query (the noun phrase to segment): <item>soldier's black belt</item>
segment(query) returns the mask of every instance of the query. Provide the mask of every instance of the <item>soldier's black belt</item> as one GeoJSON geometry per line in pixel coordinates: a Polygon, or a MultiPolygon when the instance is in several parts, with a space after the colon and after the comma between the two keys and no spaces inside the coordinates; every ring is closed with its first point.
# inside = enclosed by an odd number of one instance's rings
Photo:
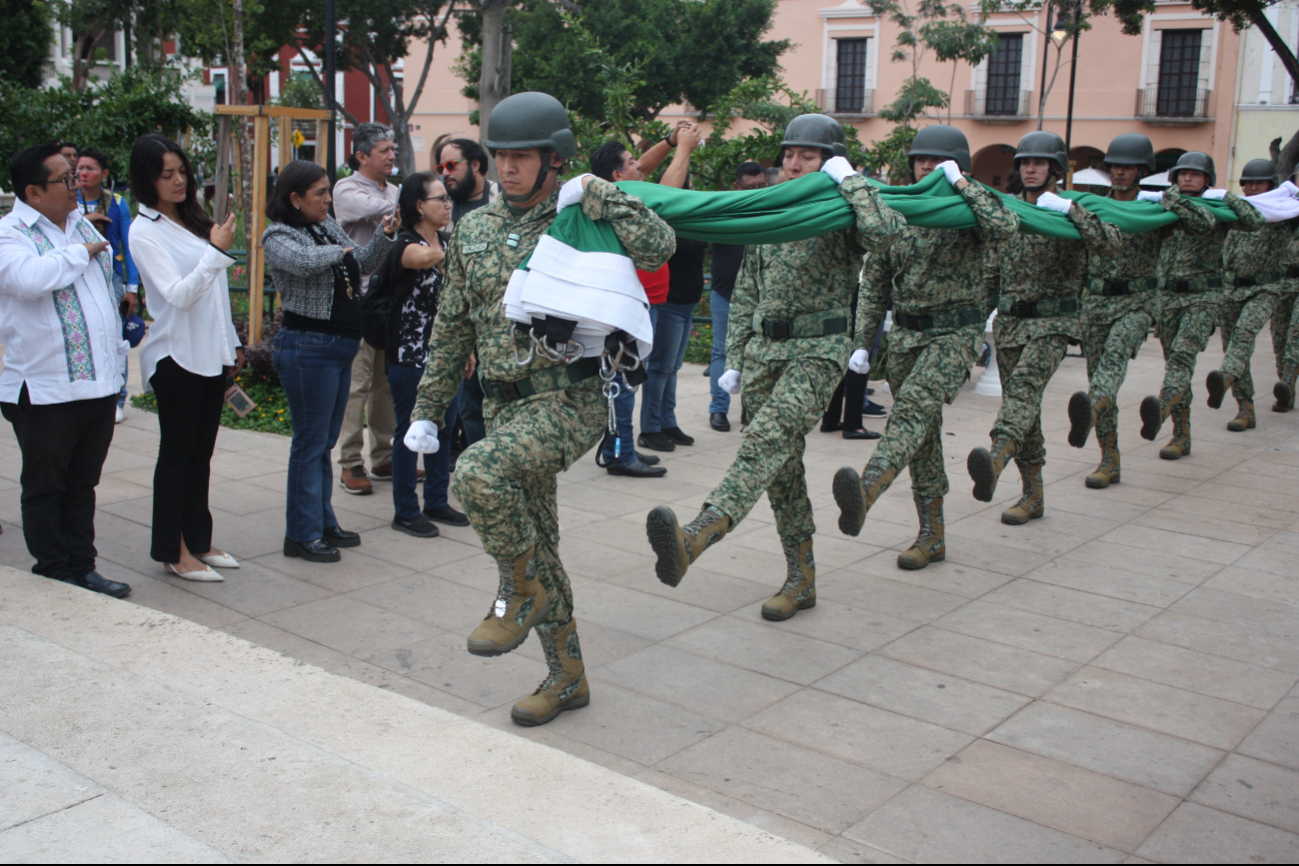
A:
{"type": "Polygon", "coordinates": [[[508,403],[541,393],[559,390],[597,376],[599,371],[599,358],[583,358],[572,363],[547,369],[539,372],[527,379],[511,382],[480,380],[485,396],[502,403],[508,403]]]}
{"type": "Polygon", "coordinates": [[[798,316],[791,320],[782,320],[761,319],[756,313],[754,317],[754,328],[770,339],[779,340],[811,338],[847,333],[850,329],[850,312],[844,308],[807,314],[798,316]]]}
{"type": "Polygon", "coordinates": [[[977,306],[939,311],[925,315],[913,315],[894,311],[894,322],[898,326],[911,331],[923,332],[936,329],[954,329],[978,323],[986,322],[987,314],[977,306]]]}
{"type": "Polygon", "coordinates": [[[1002,298],[998,308],[1001,315],[1006,315],[1018,318],[1046,318],[1058,316],[1075,315],[1078,311],[1080,306],[1076,297],[1047,299],[1035,302],[1021,301],[1014,301],[1009,298],[1002,298]]]}
{"type": "Polygon", "coordinates": [[[1189,279],[1175,280],[1164,280],[1160,283],[1166,291],[1180,294],[1197,293],[1222,288],[1223,280],[1217,277],[1198,277],[1189,279]]]}
{"type": "Polygon", "coordinates": [[[1092,294],[1109,297],[1136,294],[1154,290],[1158,285],[1158,278],[1152,277],[1150,278],[1127,281],[1117,280],[1088,279],[1088,289],[1092,294]]]}
{"type": "Polygon", "coordinates": [[[1283,278],[1283,274],[1276,272],[1266,272],[1249,277],[1234,277],[1232,282],[1233,288],[1245,288],[1257,286],[1264,286],[1278,281],[1283,278]]]}

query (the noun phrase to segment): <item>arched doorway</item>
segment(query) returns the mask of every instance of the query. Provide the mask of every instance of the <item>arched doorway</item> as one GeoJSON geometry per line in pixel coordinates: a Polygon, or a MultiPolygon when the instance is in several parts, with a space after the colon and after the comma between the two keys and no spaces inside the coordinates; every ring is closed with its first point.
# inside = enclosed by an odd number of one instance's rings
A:
{"type": "Polygon", "coordinates": [[[1156,173],[1165,172],[1174,167],[1179,158],[1188,151],[1182,149],[1170,148],[1156,153],[1156,173]]]}
{"type": "Polygon", "coordinates": [[[1103,161],[1104,151],[1090,146],[1078,146],[1071,150],[1069,156],[1073,171],[1078,171],[1089,168],[1105,171],[1103,161]]]}
{"type": "Polygon", "coordinates": [[[999,144],[986,147],[973,154],[971,175],[978,181],[1002,192],[1006,191],[1006,181],[1013,167],[1014,145],[999,144]]]}

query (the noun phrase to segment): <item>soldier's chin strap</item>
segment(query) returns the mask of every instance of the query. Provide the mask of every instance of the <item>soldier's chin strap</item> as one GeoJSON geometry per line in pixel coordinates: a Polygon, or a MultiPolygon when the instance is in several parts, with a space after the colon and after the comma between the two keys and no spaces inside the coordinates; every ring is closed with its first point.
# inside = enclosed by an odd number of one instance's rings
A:
{"type": "Polygon", "coordinates": [[[1042,184],[1035,186],[1030,186],[1024,183],[1024,189],[1035,194],[1039,193],[1048,188],[1052,183],[1064,179],[1059,173],[1057,169],[1053,166],[1050,170],[1047,180],[1042,184]]]}
{"type": "Polygon", "coordinates": [[[553,168],[550,164],[550,157],[553,152],[553,148],[543,146],[540,150],[541,166],[532,190],[525,195],[515,197],[504,193],[506,200],[517,205],[529,200],[541,190],[546,180],[548,172],[553,168]]]}

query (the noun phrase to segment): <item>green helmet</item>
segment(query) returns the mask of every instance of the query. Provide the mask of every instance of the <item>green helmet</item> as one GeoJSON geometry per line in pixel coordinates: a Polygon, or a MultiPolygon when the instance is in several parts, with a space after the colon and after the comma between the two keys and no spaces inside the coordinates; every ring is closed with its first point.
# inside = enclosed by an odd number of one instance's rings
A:
{"type": "Polygon", "coordinates": [[[1178,160],[1175,166],[1168,171],[1168,179],[1171,184],[1176,184],[1181,170],[1193,170],[1202,172],[1208,177],[1208,187],[1213,187],[1216,183],[1216,174],[1214,162],[1211,156],[1202,152],[1191,151],[1183,154],[1178,160]]]}
{"type": "Polygon", "coordinates": [[[825,115],[819,114],[805,114],[793,119],[787,126],[780,147],[804,147],[826,149],[836,156],[847,156],[846,138],[843,128],[839,122],[825,115]]]}
{"type": "Polygon", "coordinates": [[[1272,187],[1279,185],[1275,166],[1270,160],[1260,158],[1249,161],[1242,170],[1240,180],[1242,184],[1246,181],[1268,181],[1272,187]]]}
{"type": "Polygon", "coordinates": [[[1063,177],[1068,171],[1068,158],[1064,140],[1056,133],[1044,131],[1037,131],[1029,133],[1022,138],[1017,149],[1013,161],[1017,168],[1019,159],[1028,158],[1039,158],[1053,162],[1063,177]]]}
{"type": "Polygon", "coordinates": [[[1144,135],[1137,133],[1125,133],[1113,138],[1102,162],[1109,165],[1133,165],[1144,166],[1148,172],[1153,172],[1156,166],[1156,160],[1152,142],[1144,135]]]}
{"type": "Polygon", "coordinates": [[[914,166],[914,158],[918,156],[928,156],[954,160],[963,172],[972,172],[972,163],[968,141],[964,133],[953,127],[940,124],[934,124],[922,128],[916,133],[908,154],[909,165],[914,166]]]}
{"type": "Polygon", "coordinates": [[[510,96],[500,102],[490,114],[487,123],[486,147],[493,152],[498,149],[550,148],[566,161],[577,155],[577,144],[570,127],[568,112],[555,97],[539,92],[525,92],[510,96]]]}

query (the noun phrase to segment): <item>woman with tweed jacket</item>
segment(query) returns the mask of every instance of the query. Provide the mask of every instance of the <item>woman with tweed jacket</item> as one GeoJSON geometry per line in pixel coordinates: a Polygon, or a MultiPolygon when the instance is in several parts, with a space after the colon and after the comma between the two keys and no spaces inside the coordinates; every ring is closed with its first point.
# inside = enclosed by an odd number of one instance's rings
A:
{"type": "Polygon", "coordinates": [[[337,548],[359,546],[361,537],[340,527],[331,505],[332,471],[330,456],[338,437],[348,397],[352,363],[362,337],[361,278],[385,259],[398,226],[395,215],[383,218],[383,230],[359,250],[329,214],[330,185],[323,167],[300,159],[289,164],[279,175],[266,215],[272,222],[262,236],[265,257],[284,310],[282,326],[273,340],[273,362],[289,403],[293,432],[287,483],[287,507],[284,555],[314,562],[337,562],[342,558],[337,548]]]}

